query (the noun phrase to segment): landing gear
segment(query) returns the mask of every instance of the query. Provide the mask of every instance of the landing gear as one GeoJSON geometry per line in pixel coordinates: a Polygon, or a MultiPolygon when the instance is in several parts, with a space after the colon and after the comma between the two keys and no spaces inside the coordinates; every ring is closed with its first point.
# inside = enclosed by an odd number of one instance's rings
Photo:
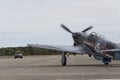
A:
{"type": "Polygon", "coordinates": [[[62,52],[62,55],[61,62],[63,66],[66,66],[67,61],[66,54],[65,52],[62,52]]]}
{"type": "Polygon", "coordinates": [[[110,63],[107,62],[105,63],[104,64],[104,65],[108,65],[110,63]]]}
{"type": "Polygon", "coordinates": [[[90,54],[87,56],[92,57],[92,55],[90,54]]]}
{"type": "Polygon", "coordinates": [[[111,59],[105,58],[103,60],[104,65],[108,65],[111,61],[111,59]]]}

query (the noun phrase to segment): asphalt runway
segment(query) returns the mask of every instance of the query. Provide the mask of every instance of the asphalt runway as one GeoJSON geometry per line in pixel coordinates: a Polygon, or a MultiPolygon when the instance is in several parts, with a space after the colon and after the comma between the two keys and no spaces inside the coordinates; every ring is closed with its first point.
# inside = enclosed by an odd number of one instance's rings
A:
{"type": "Polygon", "coordinates": [[[48,55],[46,56],[26,56],[22,59],[15,59],[12,57],[8,57],[2,58],[1,56],[0,61],[0,80],[120,80],[120,61],[112,61],[112,63],[110,65],[106,66],[101,63],[101,61],[98,61],[93,58],[89,58],[89,57],[85,55],[81,56],[81,55],[72,56],[68,57],[67,66],[61,66],[61,61],[60,63],[61,57],[60,55],[52,55],[48,56],[48,55]]]}

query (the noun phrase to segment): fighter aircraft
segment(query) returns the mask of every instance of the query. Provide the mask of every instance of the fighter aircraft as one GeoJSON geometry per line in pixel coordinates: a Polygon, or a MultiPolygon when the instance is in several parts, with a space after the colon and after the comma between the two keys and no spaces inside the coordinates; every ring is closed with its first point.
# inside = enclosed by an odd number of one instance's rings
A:
{"type": "Polygon", "coordinates": [[[29,44],[30,46],[39,48],[43,48],[48,49],[57,50],[62,52],[61,62],[63,66],[66,66],[67,60],[66,53],[69,53],[67,52],[74,54],[82,54],[80,55],[87,54],[90,58],[92,55],[95,59],[100,60],[106,65],[108,65],[111,61],[112,60],[120,60],[120,45],[117,44],[105,39],[105,38],[101,36],[95,32],[93,32],[89,34],[86,32],[93,28],[92,26],[89,27],[80,32],[73,32],[65,26],[66,25],[61,24],[61,27],[65,30],[71,34],[72,34],[73,40],[74,42],[72,46],[53,46],[49,45],[33,44],[29,44]]]}

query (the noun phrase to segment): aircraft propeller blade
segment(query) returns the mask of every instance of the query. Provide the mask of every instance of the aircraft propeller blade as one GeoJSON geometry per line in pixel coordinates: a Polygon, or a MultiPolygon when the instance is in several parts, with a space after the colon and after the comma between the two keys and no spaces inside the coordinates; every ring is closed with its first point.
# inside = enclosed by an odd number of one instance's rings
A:
{"type": "Polygon", "coordinates": [[[65,26],[66,25],[61,24],[61,27],[70,33],[74,34],[73,33],[73,32],[65,26]]]}
{"type": "Polygon", "coordinates": [[[82,31],[83,32],[85,32],[93,28],[93,26],[91,26],[87,28],[82,31]]]}

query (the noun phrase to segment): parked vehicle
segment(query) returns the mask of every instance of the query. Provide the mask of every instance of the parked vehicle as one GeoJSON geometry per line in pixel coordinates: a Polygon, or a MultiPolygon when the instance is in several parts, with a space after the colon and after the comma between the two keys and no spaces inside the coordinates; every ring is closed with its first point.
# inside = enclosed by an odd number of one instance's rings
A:
{"type": "Polygon", "coordinates": [[[17,58],[21,58],[22,60],[23,56],[22,52],[18,51],[17,51],[14,56],[15,60],[17,58]]]}

